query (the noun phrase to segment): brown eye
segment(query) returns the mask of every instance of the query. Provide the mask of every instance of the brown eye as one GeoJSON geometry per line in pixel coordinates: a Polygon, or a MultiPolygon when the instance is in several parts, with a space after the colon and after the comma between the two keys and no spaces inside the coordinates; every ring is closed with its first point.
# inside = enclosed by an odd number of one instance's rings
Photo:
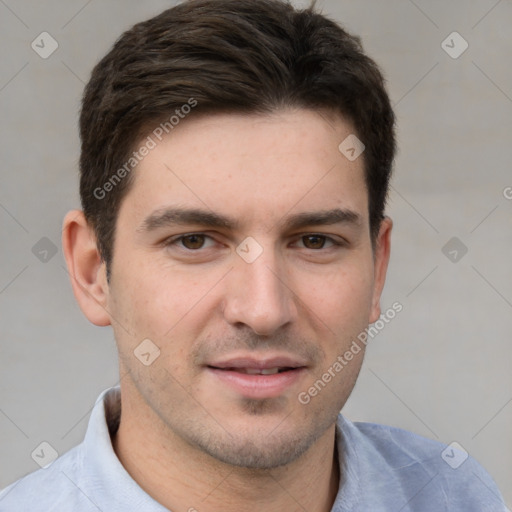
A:
{"type": "Polygon", "coordinates": [[[170,238],[162,242],[162,245],[166,247],[169,250],[177,250],[190,256],[192,252],[196,252],[199,254],[215,247],[215,241],[212,237],[202,233],[190,233],[170,238]]]}
{"type": "Polygon", "coordinates": [[[319,235],[309,235],[302,237],[302,239],[306,248],[311,249],[322,249],[324,246],[326,239],[326,237],[319,235]]]}
{"type": "Polygon", "coordinates": [[[182,236],[181,241],[184,247],[191,250],[201,249],[204,244],[205,240],[205,236],[200,234],[194,234],[190,235],[182,236]]]}

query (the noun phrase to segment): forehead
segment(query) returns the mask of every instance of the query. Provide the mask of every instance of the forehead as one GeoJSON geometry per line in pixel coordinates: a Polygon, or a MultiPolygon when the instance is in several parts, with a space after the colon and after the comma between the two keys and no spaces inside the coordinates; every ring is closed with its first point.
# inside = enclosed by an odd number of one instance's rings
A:
{"type": "Polygon", "coordinates": [[[341,118],[300,109],[278,112],[268,115],[218,114],[187,119],[160,140],[151,135],[155,144],[134,170],[134,182],[121,207],[120,216],[125,205],[133,215],[141,215],[171,206],[194,206],[246,220],[258,218],[273,223],[287,213],[323,209],[340,208],[356,212],[365,220],[367,216],[367,198],[362,157],[350,162],[339,149],[339,144],[354,132],[352,126],[341,118]]]}

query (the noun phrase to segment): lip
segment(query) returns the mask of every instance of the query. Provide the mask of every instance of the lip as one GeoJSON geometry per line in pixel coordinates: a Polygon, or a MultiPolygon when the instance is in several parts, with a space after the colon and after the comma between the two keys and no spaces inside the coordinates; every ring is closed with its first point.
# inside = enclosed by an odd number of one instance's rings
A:
{"type": "Polygon", "coordinates": [[[208,367],[212,367],[220,369],[225,369],[232,368],[236,369],[240,368],[255,369],[260,369],[260,370],[278,367],[279,368],[300,368],[306,366],[306,362],[296,357],[284,355],[277,355],[279,356],[260,358],[248,356],[237,357],[214,362],[206,364],[208,367]]]}
{"type": "Polygon", "coordinates": [[[238,357],[214,362],[206,366],[207,372],[217,381],[233,390],[238,394],[248,398],[258,399],[273,398],[280,396],[297,383],[304,376],[307,366],[304,361],[292,356],[279,356],[262,358],[248,357],[238,357]],[[236,370],[244,369],[255,370],[267,370],[275,368],[287,369],[281,372],[267,375],[242,373],[236,370]]]}

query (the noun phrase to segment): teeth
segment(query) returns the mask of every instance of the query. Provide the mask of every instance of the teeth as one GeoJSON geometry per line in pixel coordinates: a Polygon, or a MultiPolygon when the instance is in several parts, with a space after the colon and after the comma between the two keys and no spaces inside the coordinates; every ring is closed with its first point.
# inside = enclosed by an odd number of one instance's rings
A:
{"type": "Polygon", "coordinates": [[[258,369],[246,368],[248,369],[240,369],[242,372],[247,374],[252,375],[260,374],[262,372],[258,369]]]}
{"type": "Polygon", "coordinates": [[[246,368],[242,368],[238,369],[239,372],[244,373],[251,375],[256,375],[260,374],[263,375],[271,375],[276,374],[279,372],[279,368],[275,367],[277,368],[262,369],[246,368]]]}

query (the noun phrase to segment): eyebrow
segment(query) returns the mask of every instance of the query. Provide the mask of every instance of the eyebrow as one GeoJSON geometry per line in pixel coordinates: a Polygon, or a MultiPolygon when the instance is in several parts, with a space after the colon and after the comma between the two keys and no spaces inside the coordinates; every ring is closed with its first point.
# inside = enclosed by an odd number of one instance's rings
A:
{"type": "MultiPolygon", "coordinates": [[[[183,208],[165,208],[157,210],[148,216],[136,231],[148,233],[164,227],[175,225],[199,225],[212,228],[220,228],[234,231],[240,229],[240,222],[236,219],[206,210],[183,208]]],[[[323,225],[346,224],[358,227],[362,225],[362,218],[360,214],[348,209],[334,208],[336,209],[308,212],[304,212],[290,216],[283,222],[279,223],[284,230],[292,230],[315,225],[323,225]]]]}

